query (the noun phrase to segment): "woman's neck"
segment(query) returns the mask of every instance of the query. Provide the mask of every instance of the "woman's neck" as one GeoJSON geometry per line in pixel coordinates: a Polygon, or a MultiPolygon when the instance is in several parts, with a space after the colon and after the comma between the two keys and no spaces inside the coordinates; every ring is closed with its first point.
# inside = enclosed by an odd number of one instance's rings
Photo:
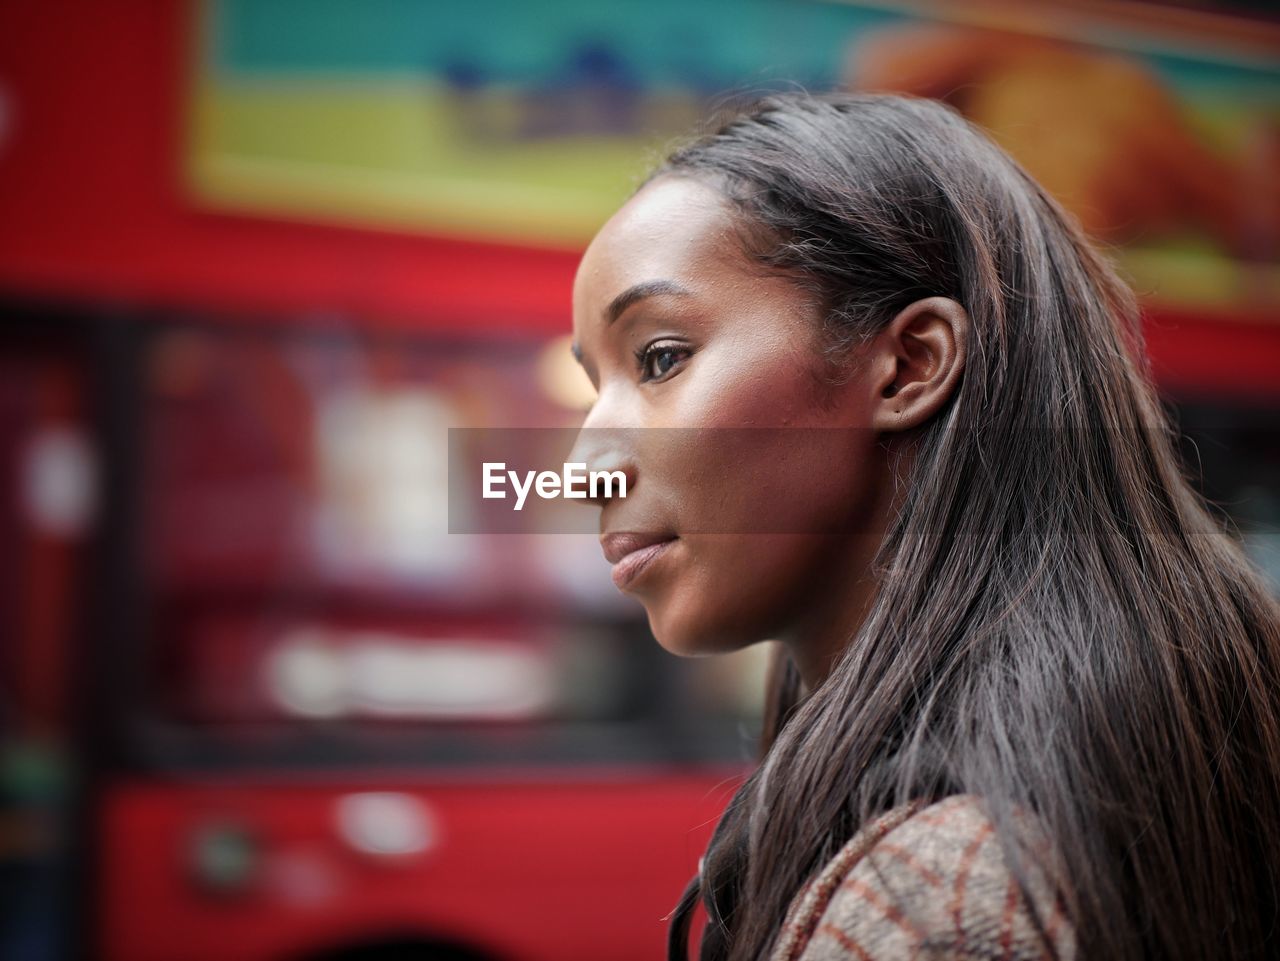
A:
{"type": "Polygon", "coordinates": [[[904,445],[891,454],[881,488],[885,493],[857,533],[845,535],[814,535],[831,537],[831,549],[823,581],[812,594],[822,600],[801,611],[793,628],[777,639],[787,646],[801,676],[803,697],[824,682],[868,616],[880,585],[875,560],[905,495],[905,485],[894,481],[895,477],[909,476],[912,454],[911,445],[904,445]]]}

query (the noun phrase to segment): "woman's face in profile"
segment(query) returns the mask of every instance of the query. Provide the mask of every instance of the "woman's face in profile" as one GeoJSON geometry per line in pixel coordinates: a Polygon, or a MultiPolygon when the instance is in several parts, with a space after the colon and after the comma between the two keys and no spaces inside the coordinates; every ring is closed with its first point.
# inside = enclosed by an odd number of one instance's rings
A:
{"type": "Polygon", "coordinates": [[[765,639],[787,639],[838,621],[866,564],[858,533],[871,531],[886,474],[884,455],[870,427],[871,396],[857,373],[835,386],[819,351],[820,310],[791,279],[766,274],[746,257],[728,204],[714,188],[686,177],[664,176],[648,184],[608,221],[584,253],[573,288],[574,347],[598,392],[572,456],[589,470],[624,470],[628,495],[601,501],[600,533],[619,587],[643,602],[656,640],[673,653],[692,655],[733,650],[765,639]],[[633,547],[656,540],[663,543],[618,560],[633,547]],[[650,535],[630,542],[618,535],[629,532],[650,535]]]}

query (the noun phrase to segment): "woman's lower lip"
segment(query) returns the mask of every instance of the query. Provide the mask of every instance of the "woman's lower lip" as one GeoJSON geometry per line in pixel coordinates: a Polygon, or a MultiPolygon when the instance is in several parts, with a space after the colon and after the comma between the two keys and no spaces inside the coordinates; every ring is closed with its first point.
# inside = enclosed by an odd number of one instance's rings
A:
{"type": "Polygon", "coordinates": [[[612,580],[619,589],[623,589],[631,583],[674,543],[675,538],[631,552],[612,566],[612,580]]]}

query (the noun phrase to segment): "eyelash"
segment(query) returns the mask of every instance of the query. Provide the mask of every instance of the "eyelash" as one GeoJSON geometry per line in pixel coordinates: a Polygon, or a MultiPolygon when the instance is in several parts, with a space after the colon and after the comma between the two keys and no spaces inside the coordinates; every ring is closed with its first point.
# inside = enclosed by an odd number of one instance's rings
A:
{"type": "Polygon", "coordinates": [[[662,373],[654,376],[648,376],[649,359],[654,356],[664,354],[692,354],[687,347],[669,343],[656,342],[634,352],[642,382],[655,381],[664,378],[679,366],[674,364],[662,373]]]}

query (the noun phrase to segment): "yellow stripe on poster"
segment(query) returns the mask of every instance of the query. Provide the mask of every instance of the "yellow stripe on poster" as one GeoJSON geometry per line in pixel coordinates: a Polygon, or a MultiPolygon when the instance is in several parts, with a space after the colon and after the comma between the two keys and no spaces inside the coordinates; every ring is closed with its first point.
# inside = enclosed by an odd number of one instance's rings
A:
{"type": "Polygon", "coordinates": [[[285,81],[219,81],[200,84],[194,95],[188,175],[199,200],[222,209],[359,225],[434,232],[555,247],[580,247],[629,194],[645,170],[645,156],[656,156],[654,141],[633,137],[556,137],[516,139],[529,117],[529,105],[506,93],[487,93],[463,99],[420,82],[318,81],[309,76],[304,84],[285,81]]]}

